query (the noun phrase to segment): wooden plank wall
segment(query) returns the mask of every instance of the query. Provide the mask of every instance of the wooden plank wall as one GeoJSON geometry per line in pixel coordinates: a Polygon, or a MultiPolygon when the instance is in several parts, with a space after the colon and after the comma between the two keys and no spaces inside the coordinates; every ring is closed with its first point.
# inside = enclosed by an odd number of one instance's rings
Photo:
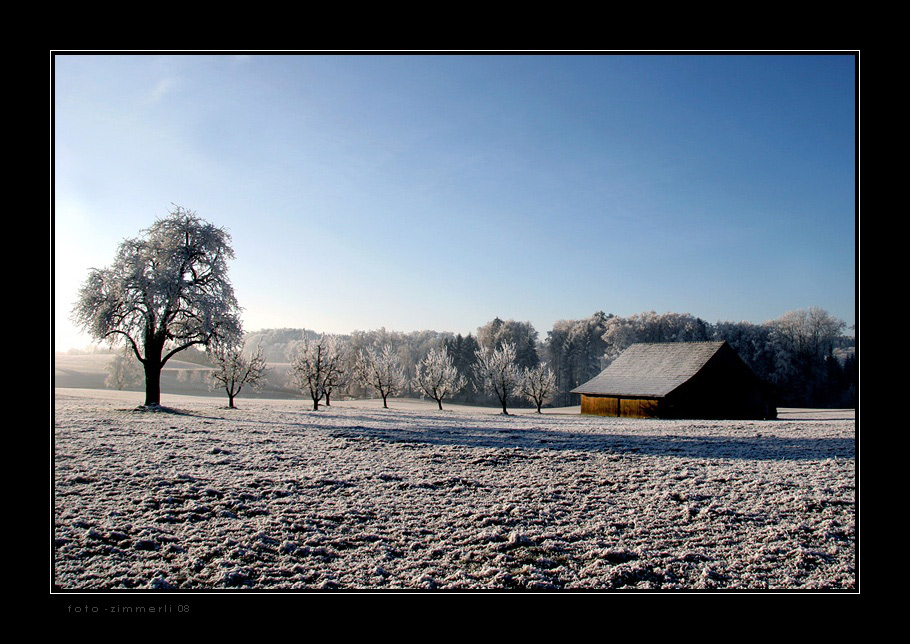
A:
{"type": "Polygon", "coordinates": [[[658,401],[654,399],[622,399],[620,403],[620,414],[622,417],[645,418],[649,418],[656,417],[658,413],[658,401]]]}
{"type": "Polygon", "coordinates": [[[606,416],[618,416],[618,399],[613,397],[592,396],[582,395],[581,408],[581,413],[586,414],[606,416]]]}
{"type": "Polygon", "coordinates": [[[615,397],[582,395],[581,408],[581,413],[602,416],[645,418],[656,417],[658,413],[658,400],[654,399],[619,398],[615,397]]]}

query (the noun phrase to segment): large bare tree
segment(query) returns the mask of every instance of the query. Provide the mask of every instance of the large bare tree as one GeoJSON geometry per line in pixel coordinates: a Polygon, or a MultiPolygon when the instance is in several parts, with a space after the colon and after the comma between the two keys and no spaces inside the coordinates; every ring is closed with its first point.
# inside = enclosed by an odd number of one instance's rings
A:
{"type": "Polygon", "coordinates": [[[240,312],[228,275],[227,262],[234,257],[228,232],[199,218],[194,212],[175,206],[168,216],[157,221],[137,237],[122,241],[112,265],[101,269],[92,269],[80,290],[71,318],[97,341],[125,342],[143,366],[146,386],[146,407],[160,406],[160,374],[166,362],[177,353],[194,345],[208,346],[216,341],[239,337],[241,333],[240,312]]]}

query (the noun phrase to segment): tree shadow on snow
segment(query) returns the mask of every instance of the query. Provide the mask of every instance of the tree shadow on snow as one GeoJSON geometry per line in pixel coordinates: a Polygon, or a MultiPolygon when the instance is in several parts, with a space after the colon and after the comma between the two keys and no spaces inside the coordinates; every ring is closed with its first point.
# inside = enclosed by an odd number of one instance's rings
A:
{"type": "Polygon", "coordinates": [[[145,404],[126,410],[127,411],[138,413],[163,414],[186,416],[196,416],[193,412],[167,407],[160,405],[143,405],[145,404]]]}
{"type": "Polygon", "coordinates": [[[753,460],[822,460],[832,458],[850,459],[855,457],[855,441],[851,438],[800,438],[771,436],[737,437],[674,434],[653,436],[603,433],[596,434],[502,425],[474,425],[467,423],[451,427],[429,426],[415,426],[410,428],[380,427],[361,425],[339,426],[319,425],[320,429],[331,432],[334,437],[369,438],[395,443],[411,443],[438,446],[458,446],[472,448],[505,448],[529,450],[581,451],[704,459],[709,458],[753,460]]]}
{"type": "MultiPolygon", "coordinates": [[[[330,416],[335,422],[323,423],[316,420],[317,415],[325,412],[304,412],[307,418],[298,423],[284,417],[281,421],[244,418],[243,423],[277,426],[325,433],[335,438],[369,439],[402,444],[475,448],[598,452],[621,455],[671,456],[680,458],[762,460],[821,460],[833,458],[848,459],[855,457],[855,440],[851,438],[800,438],[763,435],[759,432],[752,436],[710,436],[694,432],[656,435],[591,431],[573,431],[570,424],[559,430],[529,424],[553,422],[551,418],[527,416],[491,416],[487,422],[477,422],[469,419],[413,413],[401,414],[381,410],[356,419],[330,416]]],[[[168,408],[159,408],[155,412],[223,420],[223,418],[168,408]]],[[[773,424],[768,424],[768,430],[773,432],[773,424]]]]}

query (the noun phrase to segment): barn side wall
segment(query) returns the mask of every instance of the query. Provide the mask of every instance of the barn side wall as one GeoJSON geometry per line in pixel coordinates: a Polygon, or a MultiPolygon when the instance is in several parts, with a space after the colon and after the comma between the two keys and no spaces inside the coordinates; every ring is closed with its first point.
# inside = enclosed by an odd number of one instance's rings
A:
{"type": "Polygon", "coordinates": [[[660,409],[660,400],[653,398],[635,398],[611,396],[602,396],[582,394],[581,399],[581,413],[584,414],[615,417],[646,418],[659,417],[660,409]]]}

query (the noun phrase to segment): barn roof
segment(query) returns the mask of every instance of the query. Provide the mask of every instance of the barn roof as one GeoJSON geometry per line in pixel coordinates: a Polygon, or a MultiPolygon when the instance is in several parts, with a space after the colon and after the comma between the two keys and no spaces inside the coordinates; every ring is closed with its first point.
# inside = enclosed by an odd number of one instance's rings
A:
{"type": "Polygon", "coordinates": [[[574,389],[571,393],[601,395],[664,397],[698,373],[704,366],[726,343],[721,342],[690,342],[640,343],[631,345],[606,369],[594,378],[574,389]]]}

